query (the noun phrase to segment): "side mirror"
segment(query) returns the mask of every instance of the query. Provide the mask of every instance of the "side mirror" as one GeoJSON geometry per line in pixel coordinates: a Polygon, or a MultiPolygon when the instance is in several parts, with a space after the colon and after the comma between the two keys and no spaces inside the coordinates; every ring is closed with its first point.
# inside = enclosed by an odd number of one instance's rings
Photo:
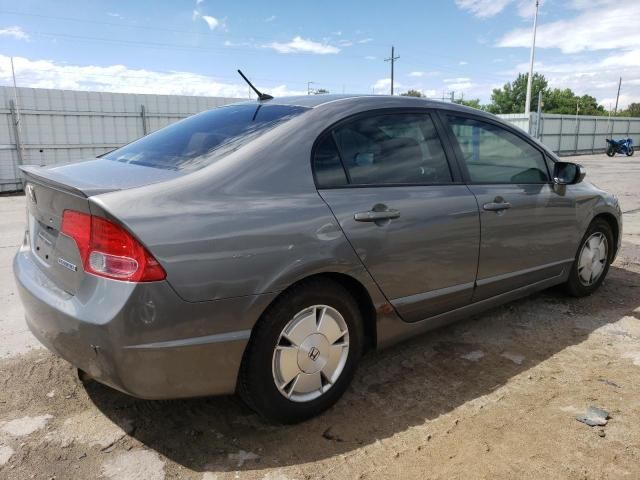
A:
{"type": "Polygon", "coordinates": [[[554,167],[553,180],[556,185],[570,185],[582,182],[585,177],[586,171],[582,165],[568,162],[556,162],[554,167]]]}

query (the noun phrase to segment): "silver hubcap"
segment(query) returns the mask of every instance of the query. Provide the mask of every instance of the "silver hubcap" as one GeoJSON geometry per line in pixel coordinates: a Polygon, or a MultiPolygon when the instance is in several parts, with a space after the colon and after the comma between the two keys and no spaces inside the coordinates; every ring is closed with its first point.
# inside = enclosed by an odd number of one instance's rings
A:
{"type": "Polygon", "coordinates": [[[608,249],[607,240],[604,234],[598,232],[591,235],[584,244],[579,258],[578,267],[579,280],[584,286],[589,286],[595,283],[601,275],[605,268],[608,257],[608,249]]]}
{"type": "Polygon", "coordinates": [[[290,320],[281,333],[273,354],[272,367],[274,381],[281,394],[292,401],[301,402],[310,401],[317,398],[327,391],[337,381],[345,366],[349,349],[349,337],[347,324],[341,314],[334,308],[324,305],[315,305],[301,311],[290,320]]]}

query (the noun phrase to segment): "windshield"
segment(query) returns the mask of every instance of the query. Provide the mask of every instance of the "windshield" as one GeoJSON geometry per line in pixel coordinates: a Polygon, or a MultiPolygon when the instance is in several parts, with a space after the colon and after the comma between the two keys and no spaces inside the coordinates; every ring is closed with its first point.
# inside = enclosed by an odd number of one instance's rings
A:
{"type": "Polygon", "coordinates": [[[274,126],[289,120],[307,110],[301,106],[238,104],[213,109],[193,116],[178,122],[113,151],[102,157],[108,160],[174,170],[195,170],[211,164],[256,138],[274,126]]]}

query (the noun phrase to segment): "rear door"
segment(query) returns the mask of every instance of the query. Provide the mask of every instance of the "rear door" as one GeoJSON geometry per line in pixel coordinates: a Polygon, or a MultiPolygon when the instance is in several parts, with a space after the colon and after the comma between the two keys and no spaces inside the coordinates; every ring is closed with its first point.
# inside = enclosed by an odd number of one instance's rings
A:
{"type": "Polygon", "coordinates": [[[438,131],[437,121],[428,113],[421,112],[369,113],[342,122],[319,138],[314,149],[313,168],[319,193],[332,210],[359,257],[381,289],[405,321],[417,321],[470,303],[476,274],[479,242],[479,216],[475,199],[449,162],[438,131]]]}
{"type": "Polygon", "coordinates": [[[476,291],[474,301],[480,300],[560,275],[572,264],[575,253],[577,222],[575,200],[572,195],[554,190],[544,153],[522,134],[487,119],[457,114],[446,116],[461,168],[469,187],[476,197],[480,208],[481,242],[476,291]]]}

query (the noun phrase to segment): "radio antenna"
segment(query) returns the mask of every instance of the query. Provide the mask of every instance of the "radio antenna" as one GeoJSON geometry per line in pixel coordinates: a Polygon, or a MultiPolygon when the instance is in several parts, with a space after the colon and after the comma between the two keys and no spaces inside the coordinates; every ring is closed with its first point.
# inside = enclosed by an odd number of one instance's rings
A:
{"type": "Polygon", "coordinates": [[[243,73],[239,68],[238,70],[237,70],[240,75],[254,92],[257,94],[259,100],[262,101],[273,99],[274,97],[268,94],[260,92],[249,80],[243,73]]]}

